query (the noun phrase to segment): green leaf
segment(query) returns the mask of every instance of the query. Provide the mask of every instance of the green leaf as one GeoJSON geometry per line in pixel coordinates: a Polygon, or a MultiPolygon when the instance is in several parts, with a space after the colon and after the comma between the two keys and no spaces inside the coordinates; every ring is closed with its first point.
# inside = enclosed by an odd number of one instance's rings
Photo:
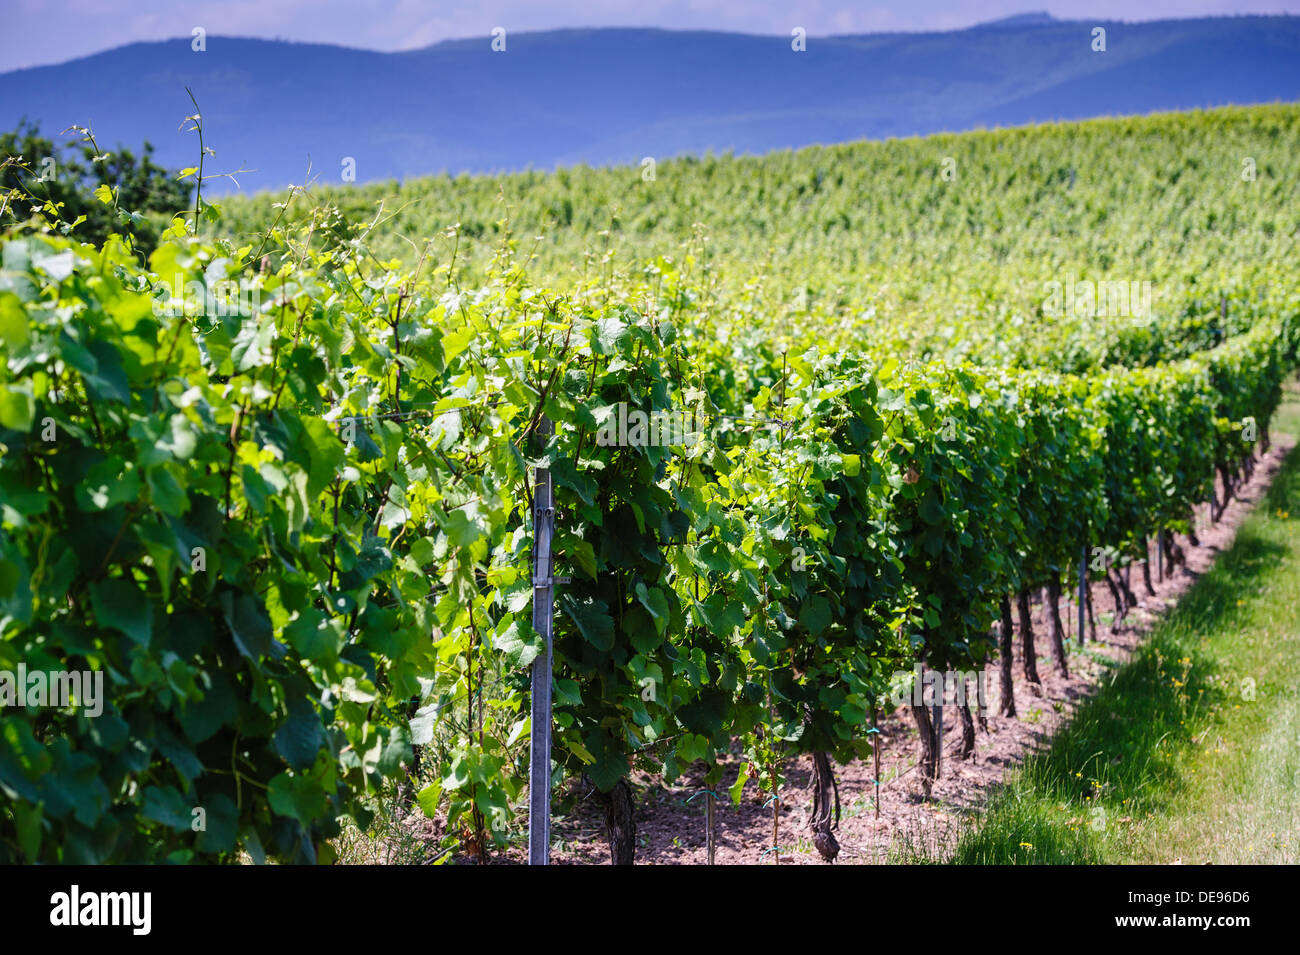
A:
{"type": "Polygon", "coordinates": [[[814,594],[804,601],[799,614],[799,624],[807,630],[810,635],[817,636],[827,629],[832,620],[832,608],[827,598],[820,594],[814,594]]]}
{"type": "Polygon", "coordinates": [[[517,618],[510,623],[506,630],[495,639],[495,648],[503,654],[508,665],[515,668],[521,668],[529,666],[535,658],[545,650],[544,640],[533,628],[530,622],[517,618]]]}
{"type": "Polygon", "coordinates": [[[638,583],[636,587],[636,594],[639,601],[651,615],[655,628],[661,635],[669,622],[670,612],[668,600],[660,588],[656,587],[647,588],[644,584],[638,583]]]}
{"type": "Polygon", "coordinates": [[[451,510],[446,519],[439,524],[454,547],[467,547],[475,541],[487,536],[489,530],[476,513],[470,513],[471,507],[462,507],[451,510]]]}
{"type": "Polygon", "coordinates": [[[432,741],[437,720],[441,707],[436,701],[419,708],[409,722],[412,744],[418,746],[427,745],[432,741]]]}
{"type": "Polygon", "coordinates": [[[729,789],[729,793],[735,805],[739,805],[743,794],[743,790],[749,778],[750,778],[748,764],[746,764],[741,769],[735,782],[729,789]]]}
{"type": "Polygon", "coordinates": [[[343,645],[342,620],[327,620],[322,613],[313,609],[309,609],[283,629],[284,639],[303,657],[310,661],[324,662],[336,659],[343,645]]]}
{"type": "Polygon", "coordinates": [[[238,371],[243,372],[269,364],[271,360],[271,348],[276,332],[274,323],[270,321],[260,323],[254,319],[245,319],[235,339],[231,353],[238,371]]]}
{"type": "Polygon", "coordinates": [[[98,581],[90,586],[92,604],[96,619],[102,626],[120,631],[139,645],[145,646],[149,644],[152,632],[152,604],[144,593],[123,579],[114,578],[98,581]]]}
{"type": "Polygon", "coordinates": [[[581,601],[567,593],[561,596],[559,603],[562,610],[573,622],[584,639],[598,650],[607,651],[613,649],[614,637],[614,623],[605,604],[587,597],[581,601]]]}
{"type": "Polygon", "coordinates": [[[563,548],[565,553],[573,563],[588,579],[595,580],[597,575],[598,567],[594,548],[590,542],[570,535],[563,538],[563,548]]]}
{"type": "Polygon", "coordinates": [[[943,525],[947,520],[948,516],[938,495],[937,491],[931,490],[925,496],[920,507],[920,515],[927,524],[934,525],[943,525]]]}
{"type": "Polygon", "coordinates": [[[200,743],[210,738],[223,726],[233,724],[238,714],[238,703],[228,681],[219,672],[212,680],[212,685],[204,690],[202,699],[185,705],[180,712],[179,721],[191,743],[200,743]]]}
{"type": "Polygon", "coordinates": [[[566,739],[565,744],[567,749],[572,753],[578,757],[580,761],[586,765],[590,765],[596,763],[596,757],[581,743],[572,739],[566,739]]]}
{"type": "Polygon", "coordinates": [[[587,736],[585,742],[595,761],[587,767],[587,773],[598,788],[604,792],[610,791],[628,772],[630,767],[626,757],[622,751],[604,730],[598,729],[587,736]]]}
{"type": "Polygon", "coordinates": [[[248,594],[234,594],[230,591],[224,591],[219,598],[223,614],[237,648],[241,654],[254,661],[269,654],[273,633],[269,618],[256,599],[248,594]]]}
{"type": "Polygon", "coordinates": [[[27,432],[33,423],[35,412],[35,403],[30,382],[8,383],[0,391],[0,426],[20,432],[27,432]]]}
{"type": "Polygon", "coordinates": [[[423,813],[429,818],[434,819],[438,818],[438,806],[441,799],[442,789],[441,782],[436,780],[420,790],[417,796],[418,803],[423,813]]]}
{"type": "Polygon", "coordinates": [[[621,345],[628,340],[628,328],[623,322],[615,318],[601,318],[593,324],[590,340],[592,351],[596,354],[604,356],[610,356],[618,353],[621,345]]]}
{"type": "Polygon", "coordinates": [[[301,699],[289,701],[288,716],[273,736],[273,747],[294,770],[304,770],[310,767],[325,744],[320,717],[311,702],[301,699]]]}
{"type": "Polygon", "coordinates": [[[158,822],[174,830],[187,831],[191,828],[191,808],[186,802],[179,791],[170,786],[162,787],[151,786],[145,788],[142,812],[144,817],[158,822]]]}
{"type": "Polygon", "coordinates": [[[188,497],[173,473],[164,467],[150,469],[147,475],[147,481],[150,489],[152,502],[163,513],[174,517],[183,515],[189,505],[188,497]]]}
{"type": "Polygon", "coordinates": [[[310,827],[315,820],[327,811],[328,803],[319,783],[311,777],[301,776],[291,776],[285,771],[270,780],[267,793],[269,806],[276,813],[296,820],[305,827],[310,827]]]}
{"type": "Polygon", "coordinates": [[[663,629],[657,626],[649,612],[639,606],[632,608],[625,613],[623,620],[623,627],[633,646],[639,653],[648,654],[658,649],[663,643],[663,629]]]}
{"type": "Polygon", "coordinates": [[[407,728],[399,725],[389,729],[387,739],[376,767],[379,773],[387,777],[393,777],[405,766],[410,764],[412,757],[412,748],[411,737],[407,728]]]}
{"type": "Polygon", "coordinates": [[[554,682],[554,701],[556,705],[573,706],[578,706],[582,705],[581,693],[579,684],[575,680],[564,678],[556,678],[554,682]]]}
{"type": "Polygon", "coordinates": [[[40,862],[40,850],[43,835],[42,828],[43,808],[42,804],[33,804],[19,800],[11,804],[14,816],[20,849],[29,863],[40,862]]]}
{"type": "Polygon", "coordinates": [[[310,464],[309,469],[308,496],[313,499],[322,493],[335,479],[346,458],[346,450],[338,435],[330,425],[320,418],[308,417],[301,420],[303,442],[308,452],[310,464]]]}
{"type": "Polygon", "coordinates": [[[10,349],[15,349],[28,343],[30,334],[28,320],[20,299],[11,292],[0,292],[0,342],[10,349]]]}
{"type": "Polygon", "coordinates": [[[19,581],[22,576],[21,570],[17,564],[7,559],[0,559],[0,600],[7,600],[15,594],[19,581]]]}
{"type": "Polygon", "coordinates": [[[272,779],[268,787],[268,801],[272,810],[278,814],[292,818],[296,818],[298,814],[298,806],[296,800],[296,789],[293,778],[286,773],[281,773],[272,779]]]}

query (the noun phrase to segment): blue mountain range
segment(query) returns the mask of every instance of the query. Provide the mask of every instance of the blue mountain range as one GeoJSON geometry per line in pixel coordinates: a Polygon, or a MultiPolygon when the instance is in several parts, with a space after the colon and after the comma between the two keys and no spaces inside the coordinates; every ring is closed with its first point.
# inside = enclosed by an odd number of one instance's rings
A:
{"type": "Polygon", "coordinates": [[[178,127],[193,110],[185,88],[191,87],[203,113],[208,144],[216,150],[207,171],[253,170],[236,177],[244,190],[279,188],[314,177],[338,183],[352,159],[356,181],[400,179],[433,173],[488,172],[578,164],[639,163],[642,158],[718,152],[757,153],[812,144],[1208,106],[1294,100],[1300,97],[1300,16],[1250,16],[1127,23],[1056,20],[1045,14],[1028,14],[959,31],[810,37],[800,52],[792,37],[648,29],[571,29],[505,35],[504,50],[493,50],[492,37],[444,42],[415,51],[383,53],[336,46],[214,36],[197,52],[190,38],[132,44],[65,63],[0,74],[0,129],[10,129],[27,117],[48,136],[74,124],[91,125],[102,146],[154,143],[159,161],[176,168],[196,165],[197,141],[178,127]]]}

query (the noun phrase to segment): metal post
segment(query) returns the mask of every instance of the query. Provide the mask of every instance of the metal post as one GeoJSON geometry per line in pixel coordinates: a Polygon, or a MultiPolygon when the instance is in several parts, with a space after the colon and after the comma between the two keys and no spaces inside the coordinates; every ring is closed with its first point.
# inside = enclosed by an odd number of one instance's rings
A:
{"type": "Polygon", "coordinates": [[[1081,559],[1079,567],[1078,606],[1078,645],[1083,646],[1085,642],[1086,608],[1088,577],[1087,579],[1087,549],[1086,544],[1081,551],[1081,559]]]}
{"type": "Polygon", "coordinates": [[[712,792],[706,792],[706,833],[707,865],[715,865],[716,840],[715,835],[715,798],[712,792]]]}
{"type": "MultiPolygon", "coordinates": [[[[554,507],[552,479],[548,468],[536,468],[534,506],[533,589],[533,627],[543,640],[545,648],[533,661],[531,671],[531,697],[529,795],[529,865],[549,865],[550,827],[550,783],[551,769],[553,608],[554,586],[551,551],[554,526],[554,507]]],[[[539,423],[538,434],[543,441],[554,433],[550,419],[543,415],[539,423]]]]}

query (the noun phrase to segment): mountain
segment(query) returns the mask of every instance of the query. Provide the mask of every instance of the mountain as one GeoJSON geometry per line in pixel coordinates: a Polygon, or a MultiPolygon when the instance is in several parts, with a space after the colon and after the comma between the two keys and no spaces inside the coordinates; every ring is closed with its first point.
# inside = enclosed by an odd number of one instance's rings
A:
{"type": "Polygon", "coordinates": [[[1057,22],[1048,12],[1029,12],[1010,16],[976,25],[975,29],[990,29],[1031,26],[1057,22]]]}
{"type": "Polygon", "coordinates": [[[730,150],[755,153],[827,142],[916,135],[998,125],[1300,98],[1300,17],[1245,16],[1131,23],[1054,20],[1044,14],[1027,14],[958,31],[807,38],[805,52],[794,52],[791,37],[640,29],[572,29],[507,35],[505,52],[493,52],[490,37],[449,41],[409,52],[383,53],[335,46],[208,36],[204,52],[193,52],[190,39],[132,44],[66,63],[0,74],[0,130],[28,116],[50,135],[74,123],[92,125],[101,145],[155,143],[159,160],[174,168],[195,165],[198,149],[194,134],[177,131],[182,119],[193,111],[184,87],[191,86],[204,114],[207,144],[217,150],[206,171],[257,170],[238,177],[246,191],[304,182],[309,160],[322,181],[340,181],[345,157],[354,158],[357,181],[401,178],[439,172],[486,172],[576,164],[638,163],[642,158],[730,150]],[[1105,28],[1106,51],[1093,52],[1093,29],[1105,28]]]}

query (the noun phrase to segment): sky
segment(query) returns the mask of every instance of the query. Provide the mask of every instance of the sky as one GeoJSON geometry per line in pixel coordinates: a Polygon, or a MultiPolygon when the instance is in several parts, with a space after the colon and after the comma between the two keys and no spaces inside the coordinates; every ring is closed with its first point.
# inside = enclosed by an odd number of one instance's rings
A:
{"type": "Polygon", "coordinates": [[[866,32],[951,30],[1028,11],[1045,11],[1060,19],[1135,20],[1255,13],[1300,13],[1300,0],[1065,0],[882,0],[878,2],[844,2],[840,0],[441,0],[23,0],[6,0],[0,43],[0,72],[69,60],[136,41],[188,37],[197,26],[209,34],[330,43],[387,51],[419,48],[447,39],[489,35],[498,25],[509,32],[584,26],[649,26],[670,29],[706,29],[786,35],[797,25],[811,36],[866,32]]]}

